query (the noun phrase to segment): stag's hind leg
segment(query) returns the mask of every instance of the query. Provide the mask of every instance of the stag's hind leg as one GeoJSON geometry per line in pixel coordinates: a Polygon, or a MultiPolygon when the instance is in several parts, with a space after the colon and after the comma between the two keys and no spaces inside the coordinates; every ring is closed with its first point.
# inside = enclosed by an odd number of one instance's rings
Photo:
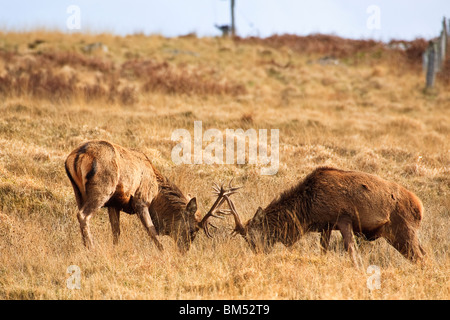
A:
{"type": "Polygon", "coordinates": [[[89,222],[95,212],[103,206],[108,200],[112,192],[108,192],[108,190],[101,190],[97,188],[90,187],[86,194],[86,198],[81,208],[78,212],[77,217],[79,222],[83,240],[85,246],[89,249],[93,248],[94,246],[93,238],[90,229],[89,222]]]}
{"type": "Polygon", "coordinates": [[[83,206],[83,202],[81,193],[77,185],[71,180],[71,182],[74,192],[77,205],[79,211],[82,207],[83,206]]]}
{"type": "Polygon", "coordinates": [[[330,229],[325,230],[321,231],[320,245],[322,254],[326,254],[329,244],[332,230],[330,229]]]}
{"type": "Polygon", "coordinates": [[[355,267],[360,268],[361,266],[357,258],[356,250],[353,232],[353,228],[351,218],[346,218],[344,215],[337,223],[337,227],[341,233],[343,237],[344,243],[344,247],[349,254],[352,261],[355,267]]]}
{"type": "Polygon", "coordinates": [[[116,245],[118,244],[120,233],[120,209],[119,209],[112,207],[108,207],[108,212],[111,226],[113,235],[113,244],[116,245]]]}
{"type": "Polygon", "coordinates": [[[79,222],[83,240],[84,245],[89,249],[94,248],[93,238],[89,226],[89,222],[94,213],[106,202],[102,200],[97,200],[93,199],[93,200],[88,199],[79,211],[77,217],[79,222]]]}

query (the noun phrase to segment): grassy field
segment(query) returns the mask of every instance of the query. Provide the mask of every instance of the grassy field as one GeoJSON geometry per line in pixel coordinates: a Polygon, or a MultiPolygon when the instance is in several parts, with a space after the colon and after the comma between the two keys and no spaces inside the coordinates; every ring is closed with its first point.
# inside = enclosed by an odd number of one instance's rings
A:
{"type": "Polygon", "coordinates": [[[138,35],[119,37],[111,35],[66,34],[38,31],[27,33],[0,33],[0,299],[450,299],[449,221],[450,217],[450,85],[439,77],[435,91],[425,91],[419,51],[399,52],[373,42],[354,43],[335,38],[333,43],[310,39],[307,46],[299,45],[293,38],[245,39],[198,38],[193,35],[175,38],[138,35]],[[242,238],[229,236],[233,223],[231,218],[221,222],[213,240],[200,233],[186,256],[179,254],[171,238],[159,237],[166,250],[160,253],[148,238],[137,217],[122,214],[120,244],[114,247],[106,209],[101,209],[91,221],[97,249],[90,252],[83,247],[77,219],[74,195],[64,169],[64,158],[77,146],[88,139],[104,139],[145,152],[158,168],[185,192],[197,196],[203,213],[213,202],[211,182],[233,179],[244,188],[233,199],[244,220],[252,217],[258,206],[264,207],[282,190],[297,183],[316,167],[325,165],[364,171],[398,182],[418,195],[424,203],[425,213],[419,237],[428,255],[427,264],[413,265],[383,240],[359,243],[358,251],[366,268],[357,271],[344,251],[340,234],[334,231],[328,255],[320,255],[318,234],[310,233],[290,249],[277,245],[271,254],[253,254],[242,238]],[[176,143],[170,139],[174,129],[183,128],[192,132],[196,120],[203,121],[203,129],[280,129],[280,166],[277,175],[261,176],[258,165],[173,165],[170,152],[176,143]],[[81,271],[81,289],[67,289],[67,267],[77,265],[81,271]],[[365,272],[370,264],[380,268],[381,289],[369,290],[366,283],[371,274],[365,272]],[[103,47],[90,51],[85,45],[102,41],[103,47]]]}

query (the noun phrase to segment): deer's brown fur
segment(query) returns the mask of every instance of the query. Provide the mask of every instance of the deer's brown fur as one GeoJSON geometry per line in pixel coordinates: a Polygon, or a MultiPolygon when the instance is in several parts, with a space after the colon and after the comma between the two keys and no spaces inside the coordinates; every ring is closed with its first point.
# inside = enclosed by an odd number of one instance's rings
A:
{"type": "Polygon", "coordinates": [[[83,144],[71,152],[67,158],[65,164],[66,172],[72,184],[79,210],[77,216],[79,222],[84,243],[88,247],[93,247],[93,241],[89,226],[89,220],[95,211],[102,207],[107,207],[114,237],[114,243],[117,243],[120,233],[120,211],[132,214],[137,214],[151,238],[160,250],[162,246],[156,238],[156,234],[167,234],[173,237],[181,250],[187,250],[201,226],[195,198],[191,199],[186,198],[181,191],[158,171],[152,164],[145,154],[125,148],[107,141],[93,140],[83,144]]]}
{"type": "Polygon", "coordinates": [[[413,261],[421,260],[425,253],[418,240],[417,233],[423,214],[423,205],[418,197],[397,183],[387,181],[377,176],[366,173],[353,171],[347,171],[326,167],[320,167],[315,170],[297,185],[284,192],[270,203],[265,209],[259,208],[253,218],[246,223],[237,227],[236,231],[242,234],[254,250],[260,248],[267,250],[271,248],[275,242],[280,242],[287,246],[294,244],[304,233],[312,231],[321,232],[321,244],[323,252],[327,251],[331,230],[339,230],[343,236],[345,248],[349,251],[352,260],[357,266],[353,237],[354,233],[372,241],[381,237],[385,238],[388,242],[407,258],[413,261]]]}
{"type": "Polygon", "coordinates": [[[197,232],[199,231],[201,218],[198,211],[190,215],[183,215],[179,213],[183,211],[190,199],[183,195],[181,191],[172,183],[166,179],[163,179],[159,185],[159,191],[149,207],[150,215],[158,234],[171,236],[176,241],[179,248],[186,251],[190,242],[194,239],[197,232]],[[185,225],[193,226],[186,231],[185,225]]]}

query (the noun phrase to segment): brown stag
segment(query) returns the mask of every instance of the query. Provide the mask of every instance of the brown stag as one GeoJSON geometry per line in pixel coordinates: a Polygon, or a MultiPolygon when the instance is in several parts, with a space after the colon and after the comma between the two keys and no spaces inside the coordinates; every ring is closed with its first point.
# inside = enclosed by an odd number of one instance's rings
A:
{"type": "Polygon", "coordinates": [[[117,245],[120,233],[120,210],[130,214],[137,214],[150,237],[158,248],[162,250],[162,246],[158,240],[157,235],[170,235],[175,241],[180,251],[184,252],[188,250],[197,233],[202,228],[210,238],[208,227],[210,217],[217,217],[214,213],[224,200],[223,196],[229,196],[235,192],[236,188],[225,189],[222,187],[215,191],[218,197],[211,208],[205,216],[201,218],[198,209],[196,198],[189,199],[172,183],[157,170],[145,154],[125,148],[107,141],[93,140],[84,143],[70,153],[65,162],[65,168],[72,185],[79,210],[77,216],[80,226],[84,245],[89,248],[93,247],[93,239],[90,231],[89,222],[94,212],[103,207],[107,207],[113,235],[113,242],[117,245]]]}
{"type": "Polygon", "coordinates": [[[230,213],[234,215],[236,226],[233,233],[242,235],[249,244],[253,251],[262,251],[267,252],[276,242],[280,242],[287,246],[293,245],[304,233],[312,231],[321,232],[320,243],[324,254],[327,250],[332,230],[339,230],[343,237],[345,249],[349,252],[351,259],[355,266],[359,266],[355,251],[353,234],[372,240],[383,237],[404,256],[414,262],[424,258],[425,252],[419,243],[417,236],[417,231],[423,216],[423,206],[419,198],[411,192],[396,183],[387,181],[377,176],[361,172],[347,171],[326,167],[320,167],[315,170],[296,186],[284,192],[276,198],[263,210],[260,206],[251,220],[243,224],[241,221],[234,205],[227,195],[224,196],[230,208],[229,210],[222,209],[220,213],[230,213]]]}

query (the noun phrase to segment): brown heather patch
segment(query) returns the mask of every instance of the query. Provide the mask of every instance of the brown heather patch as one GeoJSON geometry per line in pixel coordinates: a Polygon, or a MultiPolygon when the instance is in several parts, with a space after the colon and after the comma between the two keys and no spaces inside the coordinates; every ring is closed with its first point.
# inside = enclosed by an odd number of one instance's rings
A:
{"type": "Polygon", "coordinates": [[[437,75],[438,79],[448,86],[449,84],[450,86],[450,58],[446,58],[448,59],[445,61],[443,66],[441,70],[437,75]]]}
{"type": "Polygon", "coordinates": [[[64,66],[68,65],[74,67],[83,67],[92,70],[96,70],[108,73],[114,70],[115,66],[114,66],[113,62],[101,57],[92,57],[86,56],[80,53],[74,52],[68,51],[70,52],[45,52],[40,55],[44,61],[50,61],[56,65],[60,66],[64,66]]]}
{"type": "Polygon", "coordinates": [[[173,67],[166,62],[158,63],[151,60],[129,60],[116,67],[115,63],[107,58],[95,57],[87,57],[82,54],[74,52],[48,52],[37,54],[20,55],[15,53],[0,51],[5,69],[0,75],[0,94],[6,97],[13,97],[28,96],[32,98],[45,99],[56,102],[68,102],[81,99],[85,101],[100,100],[123,105],[132,105],[138,101],[139,95],[160,92],[166,94],[209,95],[231,95],[236,96],[246,93],[245,86],[238,84],[234,84],[216,77],[211,78],[209,73],[205,73],[200,70],[173,67]],[[94,82],[85,80],[93,73],[94,82]]]}
{"type": "Polygon", "coordinates": [[[270,36],[266,38],[251,37],[247,38],[240,38],[238,37],[234,40],[238,43],[251,44],[259,44],[278,49],[284,48],[288,48],[300,54],[307,54],[320,55],[343,59],[350,62],[357,63],[383,59],[384,61],[389,60],[399,63],[406,64],[410,67],[420,65],[422,58],[422,54],[426,50],[428,43],[425,39],[416,39],[412,41],[395,40],[391,40],[387,45],[381,42],[373,40],[361,40],[345,39],[337,36],[321,34],[315,34],[303,36],[288,34],[270,36]],[[404,49],[401,49],[399,45],[402,45],[404,49]]]}
{"type": "Polygon", "coordinates": [[[192,70],[185,67],[174,68],[166,62],[158,63],[151,60],[132,60],[124,63],[121,67],[121,74],[129,78],[143,80],[142,90],[144,93],[153,92],[160,92],[168,94],[208,95],[240,95],[246,93],[245,87],[242,85],[231,84],[220,79],[208,78],[208,72],[202,72],[202,70],[192,70]]]}

